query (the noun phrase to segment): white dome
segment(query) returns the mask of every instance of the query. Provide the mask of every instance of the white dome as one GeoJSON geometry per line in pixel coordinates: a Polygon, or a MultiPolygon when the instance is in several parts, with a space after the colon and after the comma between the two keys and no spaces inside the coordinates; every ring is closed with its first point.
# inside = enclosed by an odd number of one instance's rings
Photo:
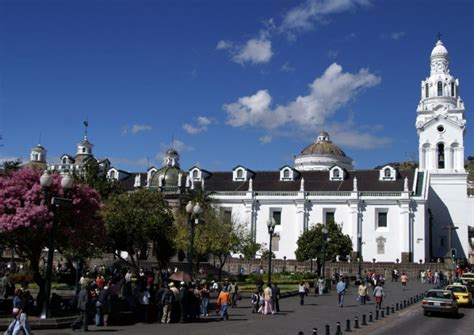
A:
{"type": "Polygon", "coordinates": [[[440,39],[438,41],[432,51],[431,56],[431,57],[436,56],[446,56],[448,55],[448,51],[447,50],[440,39]]]}

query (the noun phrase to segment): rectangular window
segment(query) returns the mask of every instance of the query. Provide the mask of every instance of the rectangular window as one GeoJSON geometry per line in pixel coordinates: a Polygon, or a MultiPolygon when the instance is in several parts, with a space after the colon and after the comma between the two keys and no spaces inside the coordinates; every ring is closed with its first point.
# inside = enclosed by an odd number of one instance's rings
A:
{"type": "Polygon", "coordinates": [[[388,227],[387,222],[387,212],[378,212],[378,215],[377,228],[386,228],[388,227]]]}
{"type": "Polygon", "coordinates": [[[335,212],[333,211],[327,211],[325,214],[325,224],[332,223],[336,222],[335,221],[335,212]]]}
{"type": "Polygon", "coordinates": [[[272,216],[275,220],[276,221],[276,225],[281,225],[281,210],[273,210],[272,212],[272,216]]]}
{"type": "Polygon", "coordinates": [[[228,222],[230,222],[232,218],[232,208],[227,208],[223,207],[221,208],[220,209],[220,213],[225,221],[228,222]]]}

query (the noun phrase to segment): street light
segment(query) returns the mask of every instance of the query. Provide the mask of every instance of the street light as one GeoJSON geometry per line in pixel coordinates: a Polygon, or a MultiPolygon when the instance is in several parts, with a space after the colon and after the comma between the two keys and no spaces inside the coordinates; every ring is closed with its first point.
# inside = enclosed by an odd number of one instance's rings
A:
{"type": "Polygon", "coordinates": [[[272,217],[267,220],[267,225],[269,236],[269,246],[268,265],[268,272],[267,283],[270,288],[271,285],[271,281],[272,261],[272,239],[276,224],[276,220],[272,217]]]}
{"type": "MultiPolygon", "coordinates": [[[[57,224],[56,213],[53,213],[53,220],[48,232],[48,254],[46,266],[46,271],[44,285],[44,289],[42,310],[40,315],[40,319],[45,319],[50,317],[50,312],[49,307],[51,291],[52,272],[54,253],[54,242],[57,224]]],[[[46,199],[47,199],[50,188],[52,184],[52,175],[47,171],[45,171],[40,178],[40,183],[46,199]]],[[[56,208],[62,204],[67,205],[71,204],[71,199],[51,197],[51,201],[47,206],[54,212],[56,212],[56,208]]],[[[73,179],[68,173],[61,178],[61,187],[66,191],[72,188],[73,184],[73,179]]]]}
{"type": "Polygon", "coordinates": [[[325,270],[326,252],[326,245],[328,230],[326,226],[325,225],[322,229],[323,239],[323,245],[322,266],[322,275],[325,279],[325,270]]]}
{"type": "Polygon", "coordinates": [[[358,263],[358,270],[359,278],[361,278],[361,274],[362,268],[361,270],[362,263],[361,265],[362,257],[362,234],[360,233],[357,235],[358,239],[358,255],[357,259],[358,263]]]}
{"type": "Polygon", "coordinates": [[[202,207],[200,206],[199,202],[195,203],[191,201],[189,201],[185,208],[187,213],[188,213],[188,223],[190,227],[190,241],[188,259],[188,270],[189,274],[193,275],[193,255],[194,235],[195,234],[194,229],[195,225],[197,225],[199,221],[198,217],[203,211],[202,207]],[[192,219],[193,215],[195,219],[194,223],[192,219]]]}

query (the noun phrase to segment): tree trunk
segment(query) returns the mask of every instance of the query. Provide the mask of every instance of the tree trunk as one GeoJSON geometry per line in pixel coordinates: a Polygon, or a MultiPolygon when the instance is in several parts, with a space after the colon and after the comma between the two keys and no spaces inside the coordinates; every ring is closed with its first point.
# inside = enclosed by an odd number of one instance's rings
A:
{"type": "Polygon", "coordinates": [[[223,268],[225,264],[227,259],[227,255],[218,255],[219,259],[219,265],[218,280],[221,281],[222,274],[223,268]]]}
{"type": "Polygon", "coordinates": [[[39,258],[36,256],[32,255],[28,255],[27,257],[30,263],[30,267],[32,272],[33,272],[33,278],[34,282],[38,285],[39,289],[36,300],[37,300],[37,306],[42,306],[42,304],[44,293],[45,278],[42,276],[39,267],[39,258]]]}

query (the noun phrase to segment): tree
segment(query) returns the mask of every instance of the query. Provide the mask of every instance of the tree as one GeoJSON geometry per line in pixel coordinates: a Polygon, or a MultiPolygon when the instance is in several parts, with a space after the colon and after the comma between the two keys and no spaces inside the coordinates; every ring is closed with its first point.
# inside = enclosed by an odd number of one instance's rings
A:
{"type": "Polygon", "coordinates": [[[103,210],[107,233],[107,241],[110,249],[121,259],[120,251],[125,251],[129,254],[130,258],[129,264],[137,268],[139,267],[139,259],[147,259],[150,243],[153,245],[157,260],[161,268],[167,264],[170,258],[175,252],[174,240],[176,232],[173,222],[173,217],[170,209],[168,205],[165,201],[161,193],[144,189],[141,189],[134,192],[120,194],[111,196],[106,203],[103,210]]]}
{"type": "Polygon", "coordinates": [[[297,243],[296,257],[298,261],[304,261],[317,258],[318,269],[322,263],[322,259],[329,260],[335,260],[338,255],[343,259],[352,252],[352,242],[349,235],[344,235],[340,226],[333,222],[330,222],[325,225],[328,230],[327,238],[329,239],[325,241],[322,231],[324,225],[318,224],[306,231],[298,238],[297,243]],[[325,249],[325,257],[323,257],[323,249],[325,249]]]}
{"type": "Polygon", "coordinates": [[[18,171],[21,167],[22,161],[19,157],[18,159],[10,161],[5,161],[3,162],[3,166],[4,174],[7,174],[13,171],[18,171]]]}
{"type": "Polygon", "coordinates": [[[96,159],[92,158],[88,158],[85,162],[84,166],[82,171],[78,172],[74,171],[74,178],[77,182],[88,185],[98,191],[104,201],[108,199],[111,195],[120,194],[124,192],[123,188],[118,181],[109,179],[107,177],[105,171],[102,171],[100,166],[96,159]]]}
{"type": "MultiPolygon", "coordinates": [[[[219,262],[219,280],[221,279],[222,271],[228,258],[233,253],[241,252],[242,241],[245,235],[243,226],[228,216],[211,207],[208,207],[201,215],[199,220],[200,224],[195,227],[194,250],[197,261],[208,254],[212,254],[219,262]]],[[[187,216],[181,213],[177,215],[177,227],[178,231],[176,241],[178,247],[183,250],[188,250],[190,241],[189,236],[189,225],[187,216]]]]}
{"type": "Polygon", "coordinates": [[[44,279],[41,273],[39,264],[43,249],[47,247],[48,233],[53,221],[56,220],[55,247],[64,255],[74,257],[88,257],[97,253],[102,247],[101,243],[105,240],[105,229],[99,212],[101,207],[101,199],[98,193],[86,185],[76,184],[66,195],[60,185],[61,177],[57,174],[53,175],[52,184],[47,193],[43,192],[39,180],[42,172],[34,169],[22,169],[0,177],[0,237],[3,243],[15,249],[19,255],[27,259],[35,281],[40,288],[38,299],[42,298],[44,283],[44,279]],[[51,197],[66,197],[72,199],[71,208],[60,207],[54,208],[48,204],[51,197]]]}
{"type": "Polygon", "coordinates": [[[243,237],[241,243],[241,252],[246,260],[251,260],[255,258],[256,254],[260,251],[262,251],[262,244],[256,242],[251,235],[250,232],[246,232],[243,237]]]}

